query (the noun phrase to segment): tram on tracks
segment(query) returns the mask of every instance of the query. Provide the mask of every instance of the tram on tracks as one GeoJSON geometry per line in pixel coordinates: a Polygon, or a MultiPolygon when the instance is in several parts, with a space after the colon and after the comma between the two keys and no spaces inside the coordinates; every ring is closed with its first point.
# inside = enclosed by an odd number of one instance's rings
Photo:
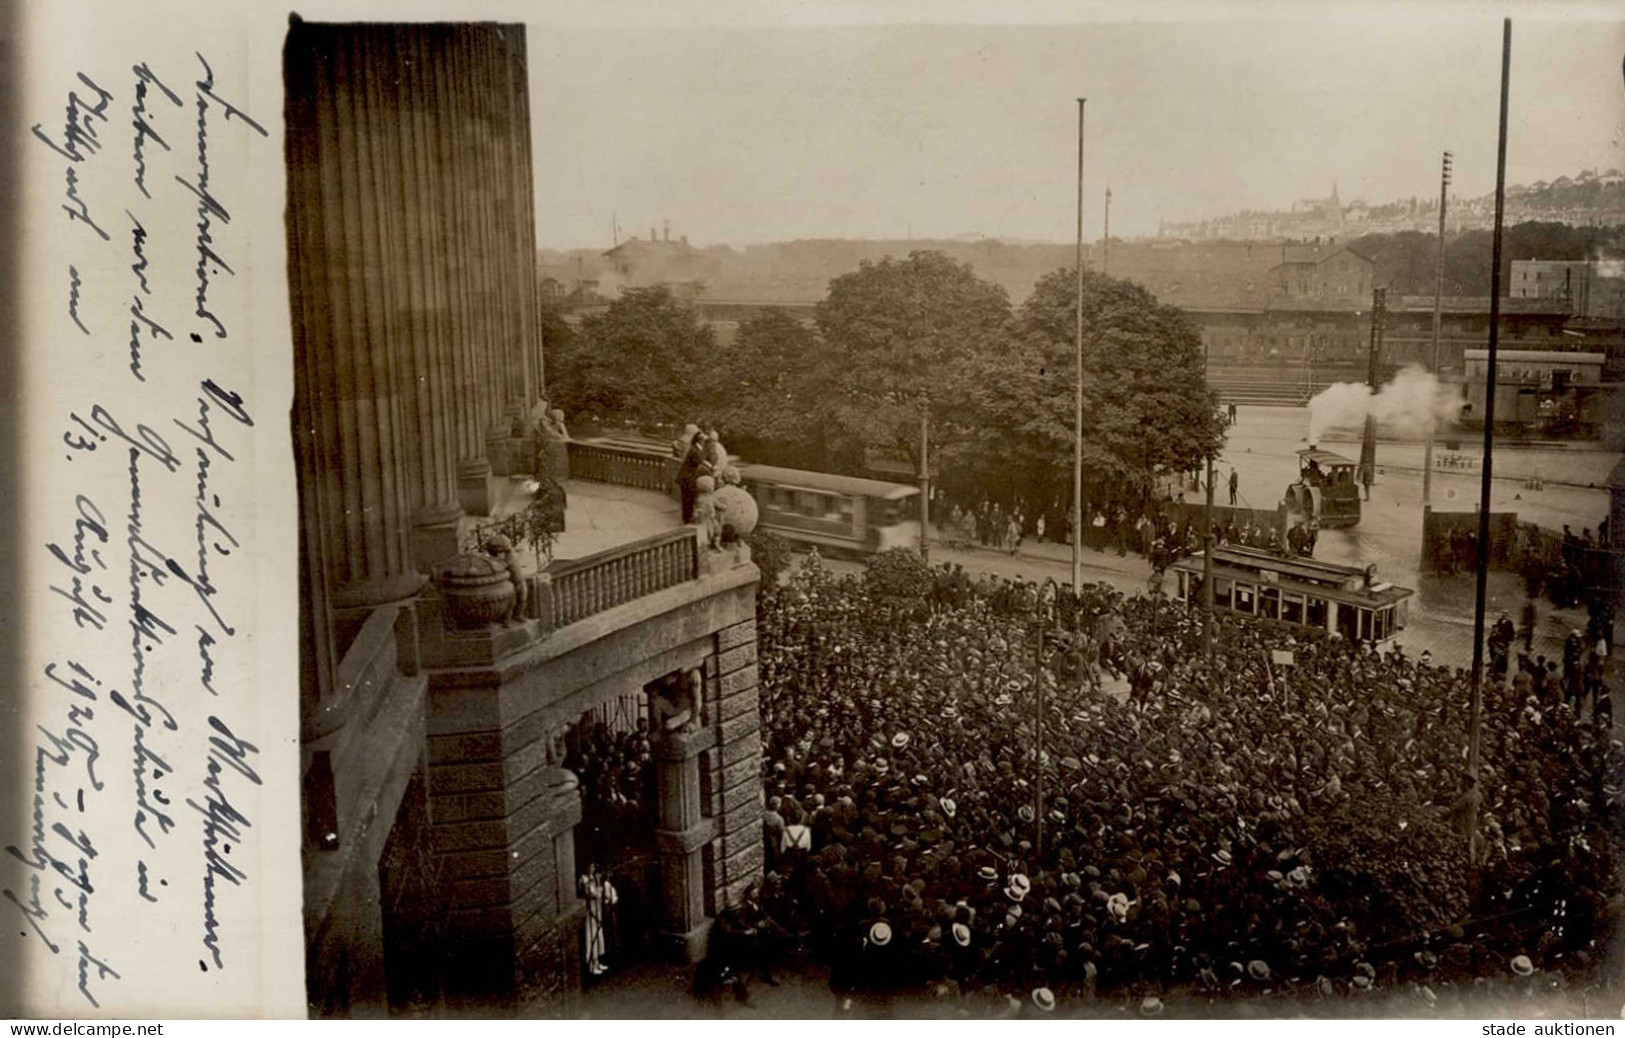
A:
{"type": "Polygon", "coordinates": [[[851,556],[864,556],[896,548],[917,549],[919,542],[919,487],[885,481],[755,464],[738,465],[744,484],[758,503],[759,527],[798,543],[817,546],[822,551],[851,556]]]}
{"type": "MultiPolygon", "coordinates": [[[[1374,566],[1363,568],[1336,564],[1305,557],[1290,557],[1259,549],[1234,546],[1213,548],[1214,609],[1336,634],[1349,641],[1379,644],[1390,640],[1407,625],[1413,590],[1377,580],[1374,566]]],[[[1176,573],[1176,598],[1194,605],[1202,604],[1203,554],[1178,559],[1171,568],[1176,573]]]]}

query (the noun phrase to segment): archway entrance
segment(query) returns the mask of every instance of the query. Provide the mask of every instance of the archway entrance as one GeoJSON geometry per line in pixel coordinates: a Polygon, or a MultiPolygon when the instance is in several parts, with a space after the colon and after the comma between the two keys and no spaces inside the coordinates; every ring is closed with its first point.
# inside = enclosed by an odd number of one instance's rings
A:
{"type": "Polygon", "coordinates": [[[582,715],[568,736],[566,766],[579,778],[582,814],[575,833],[577,893],[586,910],[581,977],[584,986],[648,952],[660,918],[659,866],[654,835],[658,819],[658,789],[655,763],[651,755],[648,700],[641,691],[610,698],[582,715]]]}

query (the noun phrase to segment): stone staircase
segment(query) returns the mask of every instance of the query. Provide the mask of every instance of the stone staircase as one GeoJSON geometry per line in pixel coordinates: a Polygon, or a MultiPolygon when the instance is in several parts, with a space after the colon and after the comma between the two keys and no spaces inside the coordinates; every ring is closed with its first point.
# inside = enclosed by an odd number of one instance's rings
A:
{"type": "Polygon", "coordinates": [[[1221,404],[1233,403],[1242,406],[1302,407],[1316,394],[1338,381],[1363,381],[1363,375],[1351,368],[1347,370],[1318,366],[1312,370],[1301,366],[1257,366],[1213,366],[1208,371],[1208,384],[1218,395],[1221,404]]]}

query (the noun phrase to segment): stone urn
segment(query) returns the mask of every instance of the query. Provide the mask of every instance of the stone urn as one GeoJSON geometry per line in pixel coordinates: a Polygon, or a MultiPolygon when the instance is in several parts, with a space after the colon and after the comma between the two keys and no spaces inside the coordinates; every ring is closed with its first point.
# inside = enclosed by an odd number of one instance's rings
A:
{"type": "Polygon", "coordinates": [[[445,602],[449,624],[456,629],[476,629],[501,622],[510,616],[518,595],[509,577],[506,564],[485,554],[465,553],[454,557],[441,566],[436,575],[436,583],[445,602]]]}

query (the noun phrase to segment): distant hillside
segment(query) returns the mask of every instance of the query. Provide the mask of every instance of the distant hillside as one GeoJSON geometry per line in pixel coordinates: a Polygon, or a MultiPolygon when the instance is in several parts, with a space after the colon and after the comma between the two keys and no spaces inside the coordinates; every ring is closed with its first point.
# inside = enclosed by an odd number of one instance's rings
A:
{"type": "MultiPolygon", "coordinates": [[[[1348,246],[1375,262],[1375,283],[1405,295],[1432,295],[1435,247],[1432,234],[1408,231],[1317,243],[1236,241],[1163,242],[1155,241],[1113,242],[1107,254],[1098,244],[1085,248],[1085,264],[1096,270],[1105,260],[1109,274],[1142,284],[1165,303],[1195,309],[1265,306],[1276,289],[1271,269],[1284,260],[1317,258],[1348,246]]],[[[824,298],[830,280],[884,256],[902,257],[915,250],[936,249],[972,266],[979,275],[1004,287],[1015,304],[1023,301],[1041,276],[1074,264],[1072,244],[1009,244],[994,240],[819,240],[783,242],[737,249],[724,245],[704,247],[705,268],[715,274],[705,282],[700,298],[713,302],[810,304],[824,298]]],[[[1504,259],[1577,259],[1625,256],[1623,227],[1575,227],[1564,224],[1530,222],[1507,228],[1504,259]]],[[[622,286],[652,283],[655,277],[621,276],[599,250],[541,251],[541,276],[554,278],[567,290],[581,279],[597,281],[600,296],[613,298],[622,286]]],[[[1474,230],[1447,236],[1445,294],[1487,296],[1491,250],[1490,232],[1474,230]]]]}
{"type": "MultiPolygon", "coordinates": [[[[1438,200],[1432,193],[1371,204],[1359,199],[1343,205],[1334,186],[1329,198],[1303,200],[1281,210],[1252,210],[1196,220],[1163,222],[1159,230],[1159,239],[1198,241],[1227,240],[1270,240],[1324,237],[1351,239],[1362,235],[1433,231],[1438,225],[1438,200]]],[[[1605,172],[1587,171],[1575,177],[1562,176],[1553,181],[1508,187],[1504,217],[1507,225],[1529,222],[1558,222],[1578,227],[1625,224],[1625,175],[1614,169],[1605,172]]],[[[1446,216],[1449,231],[1489,230],[1493,225],[1494,192],[1474,197],[1451,197],[1446,216]]]]}

